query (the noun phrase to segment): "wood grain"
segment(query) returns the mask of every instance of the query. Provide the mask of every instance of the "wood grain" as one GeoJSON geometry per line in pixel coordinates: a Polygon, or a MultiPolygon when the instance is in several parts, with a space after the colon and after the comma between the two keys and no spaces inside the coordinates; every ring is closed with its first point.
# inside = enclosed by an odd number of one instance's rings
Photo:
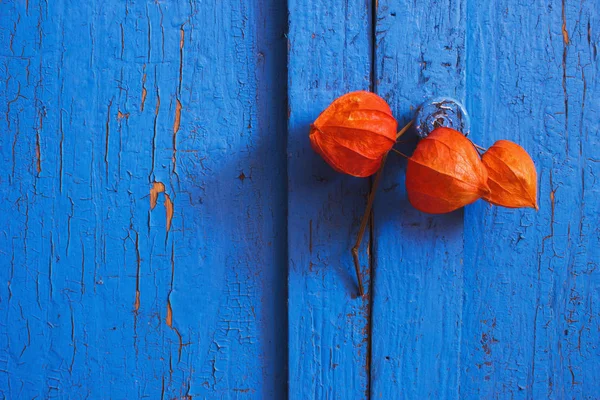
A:
{"type": "Polygon", "coordinates": [[[0,108],[0,153],[4,167],[0,173],[1,257],[0,393],[6,398],[281,398],[286,396],[286,293],[285,84],[285,5],[275,1],[216,2],[109,1],[105,2],[45,1],[6,1],[0,4],[0,108]]]}
{"type": "Polygon", "coordinates": [[[502,137],[519,143],[532,155],[538,170],[540,211],[502,209],[480,203],[466,209],[465,217],[465,260],[463,328],[461,358],[461,395],[472,398],[583,399],[597,398],[600,388],[599,356],[600,330],[597,305],[600,285],[600,273],[597,268],[600,261],[598,221],[599,167],[596,148],[600,140],[598,117],[600,113],[600,70],[597,57],[599,13],[598,2],[542,1],[529,2],[513,0],[491,3],[482,9],[469,2],[468,19],[468,107],[471,111],[474,134],[486,148],[502,137]]]}
{"type": "MultiPolygon", "coordinates": [[[[389,158],[381,188],[376,200],[374,215],[374,278],[371,398],[392,399],[457,398],[458,392],[463,282],[463,212],[459,211],[446,215],[432,216],[416,211],[408,202],[404,185],[405,161],[395,154],[389,158]]],[[[427,99],[443,95],[463,100],[465,93],[465,29],[466,1],[433,1],[419,2],[379,0],[377,11],[376,91],[389,102],[401,126],[413,118],[416,110],[427,99]]],[[[413,132],[403,136],[404,140],[415,139],[413,132]]]]}
{"type": "MultiPolygon", "coordinates": [[[[349,91],[370,88],[370,4],[361,0],[353,0],[333,5],[328,2],[313,0],[290,0],[289,5],[289,48],[288,52],[289,132],[288,144],[289,214],[288,220],[289,284],[289,398],[294,399],[316,399],[367,398],[369,388],[368,355],[368,304],[366,300],[355,298],[358,291],[350,252],[366,202],[369,180],[354,178],[338,174],[311,150],[309,142],[309,126],[332,100],[349,91]]],[[[360,255],[365,271],[369,268],[368,244],[366,239],[360,255]]]]}
{"type": "Polygon", "coordinates": [[[377,91],[392,102],[398,115],[433,93],[467,99],[468,110],[472,113],[472,138],[481,145],[490,146],[498,138],[519,142],[531,153],[538,167],[541,209],[538,214],[531,210],[507,210],[479,202],[458,213],[444,217],[427,217],[410,210],[404,196],[401,167],[389,175],[375,208],[372,398],[595,398],[598,389],[598,343],[600,338],[595,306],[598,294],[599,233],[594,224],[597,219],[597,160],[593,152],[598,140],[598,85],[597,42],[598,6],[592,3],[503,1],[484,4],[432,2],[415,6],[399,1],[381,2],[378,9],[377,91]],[[417,24],[395,24],[396,18],[416,20],[417,24]]]}
{"type": "MultiPolygon", "coordinates": [[[[598,62],[600,7],[596,1],[454,0],[351,0],[333,3],[317,0],[273,0],[77,2],[70,0],[0,1],[0,251],[0,398],[304,399],[415,399],[440,398],[595,399],[600,391],[600,328],[597,302],[600,295],[600,201],[600,68],[598,62]],[[532,156],[538,168],[540,211],[503,209],[479,202],[453,214],[432,217],[413,210],[404,191],[405,161],[390,154],[374,208],[374,217],[360,254],[368,296],[358,300],[351,251],[371,182],[337,174],[309,148],[308,126],[335,97],[355,89],[373,90],[389,101],[400,127],[411,119],[420,103],[440,94],[464,101],[471,115],[472,139],[486,148],[499,138],[519,142],[532,156]]],[[[415,142],[399,146],[408,153],[415,142]]]]}

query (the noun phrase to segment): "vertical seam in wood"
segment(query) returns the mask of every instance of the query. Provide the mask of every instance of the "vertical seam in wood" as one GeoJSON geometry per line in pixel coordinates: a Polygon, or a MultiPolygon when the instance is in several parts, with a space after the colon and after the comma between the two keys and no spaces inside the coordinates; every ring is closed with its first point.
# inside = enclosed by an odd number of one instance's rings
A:
{"type": "Polygon", "coordinates": [[[370,67],[370,88],[371,92],[376,93],[377,88],[376,77],[376,44],[377,22],[377,12],[378,0],[370,0],[370,36],[369,40],[370,42],[370,56],[371,60],[370,67]]]}
{"type": "Polygon", "coordinates": [[[289,399],[289,391],[290,387],[289,380],[289,373],[290,369],[289,362],[290,341],[289,326],[289,276],[290,266],[289,237],[288,233],[289,229],[289,200],[290,180],[288,166],[289,161],[288,156],[288,145],[290,133],[290,114],[291,107],[289,99],[289,88],[288,83],[290,79],[289,68],[289,43],[290,21],[290,8],[288,0],[285,7],[285,19],[283,36],[285,40],[285,59],[283,68],[285,76],[285,89],[283,92],[285,97],[284,101],[286,105],[285,128],[285,135],[282,141],[282,150],[286,156],[283,163],[283,175],[285,178],[285,187],[282,204],[284,208],[283,213],[284,217],[283,228],[283,233],[284,237],[281,243],[285,243],[285,248],[283,252],[283,258],[284,266],[288,268],[285,274],[284,297],[286,304],[284,308],[283,334],[285,346],[285,350],[283,360],[285,382],[284,389],[285,400],[289,399]]]}
{"type": "MultiPolygon", "coordinates": [[[[458,332],[457,366],[456,395],[460,399],[462,378],[462,358],[463,340],[462,336],[464,308],[465,306],[465,277],[464,266],[466,241],[465,230],[464,226],[466,215],[463,208],[462,213],[463,226],[462,229],[462,262],[460,266],[462,282],[460,297],[460,303],[459,310],[460,314],[459,319],[460,323],[457,328],[458,332]]],[[[461,7],[465,7],[461,14],[464,19],[463,23],[464,27],[463,52],[464,56],[464,61],[463,74],[461,74],[463,85],[462,99],[458,98],[467,106],[467,114],[472,110],[469,103],[469,85],[470,79],[467,74],[469,70],[469,61],[470,61],[468,48],[470,33],[470,22],[469,13],[471,6],[468,0],[466,0],[461,7]]],[[[460,68],[458,61],[455,68],[460,68]]]]}
{"type": "Polygon", "coordinates": [[[372,332],[373,322],[372,318],[373,314],[373,296],[374,280],[375,274],[373,248],[374,220],[373,216],[374,212],[372,209],[369,218],[370,221],[369,226],[369,267],[368,271],[370,276],[367,299],[368,303],[367,340],[367,390],[366,394],[367,399],[371,399],[371,381],[372,359],[372,332]]]}
{"type": "MultiPolygon", "coordinates": [[[[367,293],[367,331],[366,329],[367,339],[366,371],[367,381],[366,398],[371,400],[371,380],[372,358],[372,338],[373,295],[375,272],[374,263],[375,259],[373,251],[374,249],[374,210],[375,204],[373,204],[369,218],[368,264],[369,285],[367,293]]],[[[377,21],[377,10],[378,0],[371,0],[370,5],[370,72],[370,88],[372,92],[376,93],[377,89],[376,74],[376,43],[377,21]]],[[[369,179],[369,192],[373,189],[374,183],[373,178],[369,179]]]]}

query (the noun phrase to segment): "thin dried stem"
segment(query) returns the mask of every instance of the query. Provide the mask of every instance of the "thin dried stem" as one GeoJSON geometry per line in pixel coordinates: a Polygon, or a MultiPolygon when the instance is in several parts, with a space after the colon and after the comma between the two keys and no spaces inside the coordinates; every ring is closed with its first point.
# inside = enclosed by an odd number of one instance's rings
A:
{"type": "Polygon", "coordinates": [[[412,120],[402,128],[397,134],[396,139],[397,139],[403,135],[412,125],[414,121],[415,120],[412,120]]]}
{"type": "MultiPolygon", "coordinates": [[[[361,220],[359,231],[355,244],[351,251],[352,253],[357,278],[359,295],[362,297],[364,296],[364,288],[362,280],[361,270],[359,256],[358,252],[364,236],[371,212],[375,196],[385,164],[387,158],[387,154],[383,157],[381,165],[375,176],[372,188],[369,195],[365,212],[361,220]]],[[[413,123],[413,121],[411,121],[398,132],[397,137],[398,138],[404,134],[409,129],[413,123]]],[[[393,151],[403,154],[392,148],[393,151]]]]}
{"type": "Polygon", "coordinates": [[[391,150],[396,153],[402,156],[403,157],[408,159],[409,157],[405,154],[396,149],[392,148],[391,150]]]}
{"type": "Polygon", "coordinates": [[[488,150],[487,149],[472,142],[471,142],[475,148],[479,150],[480,151],[484,152],[488,150]]]}
{"type": "Polygon", "coordinates": [[[385,164],[388,155],[384,155],[381,165],[375,177],[374,182],[369,195],[365,212],[362,218],[357,238],[354,246],[352,249],[352,254],[357,277],[359,294],[361,297],[364,296],[364,291],[359,258],[358,253],[369,219],[376,192],[385,164]]]}
{"type": "Polygon", "coordinates": [[[401,144],[411,142],[418,140],[418,137],[413,137],[413,138],[402,140],[398,140],[397,139],[396,144],[401,144]]]}

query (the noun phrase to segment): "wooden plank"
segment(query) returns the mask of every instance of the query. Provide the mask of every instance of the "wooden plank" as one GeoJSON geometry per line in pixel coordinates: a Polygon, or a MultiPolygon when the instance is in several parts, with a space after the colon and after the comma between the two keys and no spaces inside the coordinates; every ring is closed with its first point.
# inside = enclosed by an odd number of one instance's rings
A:
{"type": "MultiPolygon", "coordinates": [[[[426,215],[415,210],[408,202],[404,185],[405,161],[393,154],[388,161],[374,211],[374,264],[371,397],[379,399],[404,398],[417,399],[458,397],[462,301],[463,211],[440,216],[426,215]]],[[[448,96],[464,100],[466,1],[433,1],[379,0],[377,9],[376,64],[376,92],[388,101],[401,127],[413,118],[416,108],[427,99],[437,96],[448,96]]]]}
{"type": "Polygon", "coordinates": [[[553,1],[549,3],[511,0],[481,8],[472,2],[468,12],[469,107],[472,112],[472,127],[480,145],[489,146],[499,139],[509,139],[521,144],[533,157],[538,171],[540,210],[508,210],[481,204],[467,209],[465,227],[465,296],[461,360],[461,396],[472,398],[580,399],[597,397],[600,390],[598,363],[600,352],[600,322],[597,305],[600,294],[600,236],[597,228],[600,193],[598,151],[600,140],[598,117],[600,113],[600,70],[596,53],[599,43],[600,8],[597,2],[553,1]]]}
{"type": "Polygon", "coordinates": [[[285,297],[285,164],[285,68],[285,6],[276,1],[224,2],[213,4],[127,1],[90,2],[29,0],[0,3],[0,69],[6,80],[0,87],[0,154],[5,167],[0,173],[1,256],[7,262],[1,270],[0,391],[5,398],[230,398],[280,398],[286,396],[285,303],[269,299],[285,297]]]}
{"type": "MultiPolygon", "coordinates": [[[[289,106],[288,171],[289,193],[288,207],[289,297],[289,398],[294,399],[366,398],[368,394],[368,310],[366,300],[356,298],[357,288],[350,252],[366,202],[369,181],[342,175],[332,170],[310,147],[308,138],[309,126],[332,100],[349,91],[370,88],[370,3],[359,0],[334,3],[317,0],[289,0],[288,84],[289,106]]],[[[368,268],[367,239],[361,253],[362,265],[368,268]]]]}

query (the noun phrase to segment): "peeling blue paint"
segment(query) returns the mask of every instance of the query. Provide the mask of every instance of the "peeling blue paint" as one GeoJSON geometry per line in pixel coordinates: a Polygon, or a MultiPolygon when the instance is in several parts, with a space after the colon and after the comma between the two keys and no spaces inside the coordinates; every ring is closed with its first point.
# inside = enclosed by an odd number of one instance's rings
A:
{"type": "Polygon", "coordinates": [[[592,1],[449,1],[350,0],[339,4],[312,0],[255,0],[234,2],[162,1],[94,2],[18,0],[0,2],[0,195],[0,393],[3,398],[54,398],[345,399],[447,398],[592,399],[600,394],[600,327],[598,319],[600,244],[598,193],[600,130],[599,5],[592,1]],[[404,190],[404,161],[389,157],[360,257],[368,296],[357,300],[351,250],[371,182],[337,174],[309,148],[308,126],[335,97],[356,89],[374,90],[389,102],[402,127],[425,99],[446,95],[464,102],[471,117],[471,139],[486,147],[501,138],[516,141],[528,150],[538,166],[541,211],[500,209],[480,202],[446,216],[428,216],[411,209],[404,190]]]}
{"type": "Polygon", "coordinates": [[[147,398],[281,398],[286,392],[285,302],[272,301],[286,296],[285,187],[285,79],[277,78],[285,73],[285,5],[271,0],[229,3],[133,1],[86,2],[29,0],[0,3],[0,95],[1,213],[0,248],[2,259],[0,294],[0,398],[126,399],[147,398]],[[150,191],[156,187],[154,207],[151,211],[150,191]]]}

